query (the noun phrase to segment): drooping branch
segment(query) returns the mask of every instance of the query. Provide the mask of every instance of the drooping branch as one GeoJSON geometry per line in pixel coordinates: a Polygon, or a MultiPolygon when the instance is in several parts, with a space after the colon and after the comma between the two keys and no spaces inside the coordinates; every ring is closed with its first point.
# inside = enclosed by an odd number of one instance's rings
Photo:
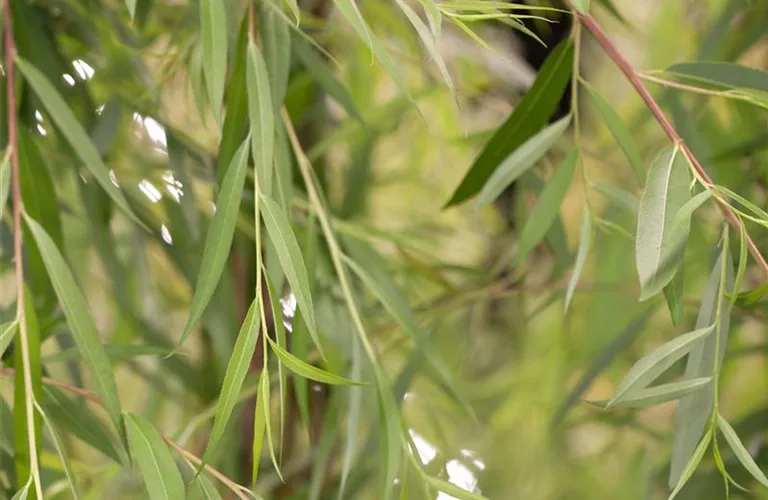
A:
{"type": "MultiPolygon", "coordinates": [[[[671,141],[679,144],[702,183],[709,189],[713,188],[714,184],[700,162],[693,153],[662,110],[643,82],[641,75],[619,51],[594,18],[589,14],[580,13],[571,7],[577,18],[592,35],[612,61],[617,65],[627,78],[671,141]]],[[[743,224],[741,220],[720,196],[716,196],[716,200],[721,211],[728,222],[740,232],[743,224]]],[[[768,263],[762,255],[754,241],[747,235],[747,242],[750,252],[767,276],[768,274],[768,263]]]]}
{"type": "Polygon", "coordinates": [[[4,64],[7,98],[7,112],[8,148],[10,148],[11,174],[11,188],[13,196],[13,254],[15,270],[15,281],[17,296],[16,318],[18,326],[22,366],[22,375],[25,394],[24,398],[26,415],[27,439],[30,473],[38,500],[43,498],[38,462],[34,399],[29,347],[29,342],[25,316],[25,300],[22,239],[22,226],[21,217],[23,209],[20,181],[20,174],[18,150],[18,124],[15,88],[15,64],[16,48],[13,33],[13,24],[10,0],[4,0],[3,5],[5,40],[5,55],[4,64]]]}

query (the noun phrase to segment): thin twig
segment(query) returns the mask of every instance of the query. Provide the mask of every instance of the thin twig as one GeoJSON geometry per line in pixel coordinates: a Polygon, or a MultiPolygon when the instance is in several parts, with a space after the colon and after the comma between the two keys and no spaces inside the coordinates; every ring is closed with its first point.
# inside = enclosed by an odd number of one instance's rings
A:
{"type": "Polygon", "coordinates": [[[20,181],[20,173],[18,151],[18,125],[16,111],[15,80],[15,59],[16,53],[10,0],[6,0],[3,5],[5,32],[5,63],[8,118],[8,144],[11,154],[13,205],[13,233],[15,276],[17,299],[16,318],[18,322],[24,387],[25,393],[26,423],[28,439],[30,473],[33,479],[37,498],[42,500],[42,489],[38,464],[33,385],[31,371],[28,332],[26,327],[25,312],[25,299],[22,242],[22,229],[21,216],[23,209],[20,181]]]}
{"type": "MultiPolygon", "coordinates": [[[[50,377],[42,377],[42,382],[48,385],[54,386],[76,394],[103,407],[103,401],[99,396],[87,390],[50,377]]],[[[225,475],[209,464],[205,463],[204,468],[209,474],[217,479],[235,493],[239,498],[246,499],[251,498],[242,491],[250,491],[246,487],[234,482],[225,475]]],[[[164,441],[187,459],[198,465],[202,463],[201,459],[168,437],[160,434],[164,441]]],[[[17,371],[12,368],[4,367],[0,369],[0,375],[14,375],[17,371]]]]}
{"type": "MultiPolygon", "coordinates": [[[[701,182],[709,189],[713,188],[714,184],[704,168],[674,127],[644,84],[639,73],[620,52],[593,17],[589,14],[580,13],[571,6],[578,19],[590,32],[606,53],[622,71],[668,136],[675,144],[679,144],[701,182]]],[[[716,197],[717,203],[727,221],[735,228],[740,231],[743,224],[741,220],[720,197],[716,197]]],[[[750,252],[763,270],[768,276],[768,263],[762,255],[754,241],[747,235],[747,242],[750,252]]]]}

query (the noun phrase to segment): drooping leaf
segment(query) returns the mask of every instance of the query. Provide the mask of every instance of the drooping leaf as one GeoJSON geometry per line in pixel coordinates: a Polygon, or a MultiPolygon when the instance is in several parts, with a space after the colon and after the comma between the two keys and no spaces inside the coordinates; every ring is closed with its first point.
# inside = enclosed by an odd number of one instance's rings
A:
{"type": "Polygon", "coordinates": [[[543,239],[558,215],[560,206],[570,186],[579,155],[578,150],[573,147],[559,165],[556,172],[546,184],[524,225],[518,245],[518,249],[514,261],[518,263],[543,239]]]}
{"type": "Polygon", "coordinates": [[[400,436],[401,430],[399,411],[390,388],[386,375],[382,371],[380,367],[375,367],[374,371],[379,409],[379,436],[381,453],[382,477],[382,494],[380,498],[387,500],[391,500],[395,480],[401,461],[401,440],[400,436]]]}
{"type": "Polygon", "coordinates": [[[742,443],[732,426],[718,413],[718,427],[739,461],[744,467],[759,483],[768,488],[768,478],[765,473],[761,470],[749,452],[742,443]]]}
{"type": "Polygon", "coordinates": [[[207,235],[188,318],[176,349],[180,348],[202,316],[216,289],[227,260],[234,235],[239,208],[245,181],[248,160],[248,138],[246,138],[234,156],[223,181],[217,199],[216,211],[214,215],[207,235]]]}
{"type": "Polygon", "coordinates": [[[646,300],[661,291],[673,278],[683,254],[688,235],[690,217],[673,230],[675,216],[690,198],[689,188],[691,177],[686,157],[678,147],[663,150],[654,162],[650,170],[638,213],[636,248],[636,263],[641,289],[640,300],[646,300]]]}
{"type": "MultiPolygon", "coordinates": [[[[264,56],[272,99],[272,109],[278,110],[282,107],[287,88],[291,63],[291,39],[290,30],[286,20],[275,11],[273,6],[266,5],[260,11],[259,23],[262,40],[264,56]]],[[[298,25],[298,11],[294,11],[296,19],[298,25]]]]}
{"type": "Polygon", "coordinates": [[[675,216],[672,227],[673,231],[679,228],[684,228],[689,222],[694,212],[713,196],[713,192],[709,190],[705,190],[690,198],[678,211],[675,216]]]}
{"type": "Polygon", "coordinates": [[[203,457],[203,463],[206,463],[212,459],[219,443],[227,428],[231,415],[244,380],[247,374],[259,335],[260,310],[258,302],[260,298],[257,294],[250,306],[242,325],[235,344],[231,358],[228,364],[217,404],[213,427],[203,457]]]}
{"type": "Polygon", "coordinates": [[[533,85],[505,122],[499,128],[486,145],[446,205],[446,207],[461,203],[479,192],[502,161],[529,139],[545,125],[556,108],[570,78],[572,67],[573,50],[570,40],[562,42],[553,50],[540,70],[533,85]]]}
{"type": "Polygon", "coordinates": [[[634,364],[617,388],[616,393],[607,405],[610,407],[621,401],[628,393],[639,390],[644,389],[677,361],[687,354],[707,336],[711,334],[715,328],[714,324],[704,328],[700,328],[680,336],[658,347],[643,357],[634,364]]]}
{"type": "Polygon", "coordinates": [[[709,385],[711,381],[711,377],[701,377],[688,380],[664,384],[639,390],[633,390],[628,393],[617,403],[610,405],[611,407],[628,408],[643,408],[679,399],[702,389],[709,385]]]}
{"type": "Polygon", "coordinates": [[[295,18],[297,28],[300,23],[300,9],[297,0],[283,0],[288,6],[295,18]]]}
{"type": "Polygon", "coordinates": [[[265,408],[265,404],[266,398],[262,394],[268,394],[269,386],[269,378],[266,370],[262,370],[259,378],[256,404],[254,412],[254,428],[252,450],[252,474],[251,483],[255,489],[257,483],[260,465],[260,460],[266,428],[266,422],[269,417],[266,413],[265,408]],[[263,385],[266,385],[266,389],[264,389],[263,385]]]}
{"type": "MultiPolygon", "coordinates": [[[[42,368],[40,360],[41,339],[38,319],[34,307],[34,303],[30,292],[25,286],[23,295],[24,307],[24,324],[26,336],[26,346],[22,346],[22,333],[16,336],[16,341],[13,353],[14,363],[17,368],[14,378],[14,440],[16,476],[19,481],[30,475],[36,476],[39,471],[33,471],[31,459],[32,445],[30,441],[28,420],[31,414],[33,425],[35,452],[39,458],[42,447],[42,422],[40,416],[35,413],[34,402],[41,397],[42,389],[42,368]],[[30,376],[28,384],[25,373],[27,370],[30,376]]],[[[40,500],[33,493],[32,498],[40,500]]]]}
{"type": "Polygon", "coordinates": [[[90,138],[64,100],[44,75],[30,63],[18,57],[15,62],[20,71],[43,103],[48,113],[60,131],[80,158],[83,163],[91,172],[116,205],[135,221],[140,221],[132,212],[122,192],[112,182],[109,175],[109,170],[102,160],[90,138]]]}
{"type": "Polygon", "coordinates": [[[667,500],[673,500],[692,476],[700,463],[712,440],[712,430],[711,427],[697,444],[685,466],[681,472],[679,479],[675,482],[673,490],[667,500]]]}
{"type": "Polygon", "coordinates": [[[747,241],[748,237],[746,226],[742,223],[740,226],[740,245],[739,258],[737,270],[734,280],[733,289],[731,293],[727,295],[730,301],[734,303],[742,286],[748,263],[748,245],[747,241]]]}
{"type": "Polygon", "coordinates": [[[260,192],[268,196],[272,196],[272,187],[275,129],[275,116],[272,103],[272,96],[266,64],[260,51],[253,42],[249,42],[248,47],[247,82],[249,111],[251,128],[251,151],[257,175],[260,192]]]}
{"type": "Polygon", "coordinates": [[[663,293],[669,309],[673,326],[678,326],[683,319],[684,309],[684,302],[683,298],[684,288],[684,260],[681,260],[679,267],[676,271],[674,278],[663,288],[663,293]]]}
{"type": "Polygon", "coordinates": [[[185,485],[169,448],[153,425],[142,417],[128,412],[125,417],[128,438],[132,456],[139,468],[151,500],[179,500],[185,498],[185,485]]]}
{"type": "Polygon", "coordinates": [[[9,159],[11,149],[7,148],[0,162],[0,220],[3,216],[4,212],[6,206],[10,191],[11,169],[11,165],[9,159]]]}
{"type": "MultiPolygon", "coordinates": [[[[130,360],[136,357],[147,356],[165,356],[172,351],[166,347],[136,344],[105,344],[104,348],[107,355],[112,361],[130,360]]],[[[51,354],[43,356],[42,360],[43,364],[70,361],[78,361],[82,358],[80,353],[77,349],[71,348],[51,354]]]]}
{"type": "Polygon", "coordinates": [[[715,61],[697,61],[695,62],[686,62],[674,64],[666,69],[667,72],[718,85],[722,87],[734,89],[752,89],[768,93],[768,72],[762,70],[741,65],[736,63],[715,61]]]}
{"type": "Polygon", "coordinates": [[[227,72],[227,59],[228,51],[227,47],[228,33],[225,3],[215,0],[200,0],[201,35],[203,48],[203,69],[210,102],[214,116],[219,120],[221,116],[221,107],[223,102],[225,81],[227,72]]]}
{"type": "MultiPolygon", "coordinates": [[[[345,432],[345,441],[340,476],[338,492],[338,500],[342,500],[351,468],[353,463],[355,451],[359,437],[360,427],[360,421],[363,393],[363,388],[359,386],[350,388],[348,398],[348,413],[345,432]]],[[[353,337],[353,344],[351,350],[351,365],[350,376],[354,379],[360,379],[362,372],[362,359],[363,355],[359,340],[353,337]]]]}
{"type": "Polygon", "coordinates": [[[71,467],[71,463],[66,449],[59,433],[43,409],[36,401],[35,403],[36,409],[38,413],[42,418],[48,430],[65,473],[69,487],[73,500],[79,500],[80,496],[75,477],[71,467]]]}
{"type": "Polygon", "coordinates": [[[18,327],[18,320],[14,320],[0,325],[0,359],[3,356],[7,348],[10,344],[13,339],[18,327]]]}
{"type": "Polygon", "coordinates": [[[524,173],[543,157],[561,135],[565,132],[571,121],[571,115],[569,115],[546,127],[522,144],[499,165],[482,188],[476,200],[475,207],[479,208],[491,203],[515,180],[524,173]]]}
{"type": "MultiPolygon", "coordinates": [[[[731,260],[726,251],[722,252],[716,263],[708,281],[702,300],[696,324],[696,330],[715,324],[715,331],[691,350],[688,356],[684,377],[689,380],[695,378],[713,376],[713,369],[721,367],[729,331],[730,319],[724,294],[732,289],[733,271],[731,260]],[[725,265],[725,282],[721,283],[722,265],[725,265]],[[715,351],[719,352],[719,359],[715,359],[715,351]],[[715,344],[718,337],[720,345],[715,344]]],[[[712,391],[701,391],[682,398],[675,419],[675,426],[669,482],[671,488],[680,482],[685,467],[691,458],[710,417],[713,400],[712,391]]]]}
{"type": "Polygon", "coordinates": [[[643,159],[638,146],[627,126],[621,119],[616,111],[604,97],[600,94],[598,90],[589,84],[584,85],[592,97],[609,130],[626,157],[641,184],[644,182],[645,176],[643,159]]]}
{"type": "Polygon", "coordinates": [[[363,118],[348,89],[342,82],[338,80],[326,63],[307,42],[297,37],[293,37],[293,49],[296,55],[312,77],[328,95],[332,97],[337,103],[341,105],[350,116],[362,122],[363,118]]]}
{"type": "Polygon", "coordinates": [[[620,207],[624,208],[632,213],[633,215],[636,214],[639,208],[639,200],[635,195],[627,191],[605,183],[595,182],[592,186],[599,192],[607,198],[616,203],[620,207]]]}
{"type": "Polygon", "coordinates": [[[77,285],[67,264],[51,238],[37,222],[29,217],[25,217],[26,223],[34,237],[63,310],[67,322],[78,349],[81,353],[83,361],[90,371],[91,381],[102,400],[105,408],[117,430],[124,439],[125,434],[117,389],[111,364],[101,343],[98,333],[89,312],[85,298],[77,285]]]}
{"type": "Polygon", "coordinates": [[[243,16],[238,34],[236,50],[230,77],[227,84],[226,101],[226,113],[223,125],[217,160],[217,179],[220,186],[223,181],[226,172],[240,145],[248,133],[248,113],[249,115],[246,71],[248,63],[248,46],[249,16],[243,16]]]}
{"type": "Polygon", "coordinates": [[[193,480],[188,490],[188,500],[221,500],[221,496],[213,484],[204,473],[201,473],[193,480]]]}
{"type": "Polygon", "coordinates": [[[114,445],[113,438],[99,420],[86,405],[78,404],[57,388],[45,385],[43,389],[42,403],[46,412],[57,424],[82,441],[116,462],[121,463],[121,458],[114,445]]]}
{"type": "Polygon", "coordinates": [[[133,20],[135,16],[136,6],[137,0],[125,0],[125,3],[127,8],[129,12],[130,18],[133,20]]]}
{"type": "Polygon", "coordinates": [[[583,214],[582,223],[580,234],[580,240],[573,271],[566,291],[564,311],[567,312],[580,278],[591,244],[593,236],[592,217],[588,207],[585,207],[583,214]]]}
{"type": "Polygon", "coordinates": [[[17,491],[11,499],[12,500],[27,500],[29,495],[30,488],[32,484],[32,476],[30,476],[28,480],[22,488],[17,491]]]}
{"type": "Polygon", "coordinates": [[[303,317],[313,341],[318,350],[322,353],[322,349],[316,326],[314,310],[307,271],[298,243],[286,215],[282,212],[276,202],[266,195],[260,198],[264,223],[270,239],[276,250],[285,275],[295,296],[303,317]]]}
{"type": "Polygon", "coordinates": [[[600,4],[609,12],[614,16],[614,18],[626,26],[631,28],[629,24],[621,13],[616,6],[613,0],[596,0],[600,4]]]}
{"type": "Polygon", "coordinates": [[[337,385],[365,385],[365,383],[351,380],[345,378],[318,368],[302,361],[284,349],[270,338],[268,338],[271,347],[282,363],[287,368],[297,375],[326,384],[337,385]]]}

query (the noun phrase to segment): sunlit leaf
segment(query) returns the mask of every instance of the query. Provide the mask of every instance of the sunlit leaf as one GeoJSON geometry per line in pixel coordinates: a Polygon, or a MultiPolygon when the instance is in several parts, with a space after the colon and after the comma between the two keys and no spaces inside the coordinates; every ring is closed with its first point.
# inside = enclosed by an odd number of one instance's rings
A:
{"type": "Polygon", "coordinates": [[[46,110],[83,163],[90,171],[115,204],[135,221],[140,221],[132,212],[123,194],[110,179],[109,170],[102,160],[90,138],[66,103],[53,86],[41,72],[31,64],[21,58],[17,58],[16,63],[18,68],[45,106],[46,110]]]}
{"type": "Polygon", "coordinates": [[[213,457],[220,441],[226,430],[244,380],[247,374],[259,335],[260,311],[258,303],[259,296],[252,301],[240,330],[228,365],[220,392],[213,427],[203,457],[203,463],[210,461],[213,457]]]}
{"type": "Polygon", "coordinates": [[[30,291],[24,286],[24,323],[26,335],[26,345],[22,347],[22,334],[17,335],[13,356],[14,363],[17,368],[14,378],[14,443],[16,476],[19,480],[30,475],[37,476],[38,472],[33,470],[31,461],[32,445],[30,441],[28,421],[30,414],[33,422],[34,444],[38,458],[42,449],[42,422],[40,416],[35,413],[34,402],[40,399],[42,391],[42,368],[40,359],[41,343],[41,337],[38,319],[34,307],[34,302],[30,291]],[[30,377],[27,382],[26,370],[30,377]]]}
{"type": "Polygon", "coordinates": [[[220,119],[224,92],[224,88],[227,71],[228,50],[227,48],[228,32],[225,3],[217,0],[199,0],[200,10],[201,36],[203,48],[203,68],[210,101],[214,116],[220,119]]]}
{"type": "Polygon", "coordinates": [[[523,227],[518,246],[515,262],[519,262],[529,252],[544,238],[547,232],[554,222],[559,212],[560,206],[570,186],[579,155],[578,150],[573,147],[559,165],[555,173],[546,183],[523,227]]]}
{"type": "Polygon", "coordinates": [[[434,477],[425,474],[421,477],[432,487],[451,496],[451,497],[463,500],[486,500],[486,497],[474,493],[459,487],[450,482],[434,477]]]}
{"type": "Polygon", "coordinates": [[[645,181],[645,172],[643,160],[638,146],[626,124],[622,121],[618,114],[608,101],[592,85],[586,84],[584,85],[594,100],[600,113],[612,135],[623,152],[641,184],[645,181]]]}
{"type": "Polygon", "coordinates": [[[170,450],[156,429],[150,422],[135,414],[127,413],[125,419],[129,443],[133,459],[137,464],[142,475],[151,500],[178,500],[185,497],[185,486],[170,450]]]}
{"type": "Polygon", "coordinates": [[[302,361],[284,349],[270,338],[268,338],[271,347],[282,363],[287,368],[297,375],[326,384],[337,385],[365,385],[365,383],[351,380],[345,378],[310,365],[302,361]]]}
{"type": "Polygon", "coordinates": [[[125,3],[130,15],[131,19],[133,20],[135,16],[136,6],[137,0],[125,0],[125,3]]]}
{"type": "Polygon", "coordinates": [[[738,265],[731,294],[726,294],[733,304],[734,303],[742,286],[744,277],[746,273],[748,261],[748,246],[747,242],[748,234],[745,226],[742,222],[740,226],[740,247],[738,265]]]}
{"type": "Polygon", "coordinates": [[[744,467],[759,483],[768,488],[768,478],[763,471],[762,472],[754,459],[742,443],[732,426],[718,413],[718,426],[723,435],[739,461],[744,467]]]}
{"type": "Polygon", "coordinates": [[[514,181],[540,160],[569,126],[571,119],[571,115],[569,115],[546,127],[517,148],[496,169],[482,188],[476,200],[475,207],[479,208],[491,203],[514,181]]]}
{"type": "Polygon", "coordinates": [[[114,446],[113,438],[101,422],[86,405],[80,404],[67,397],[61,390],[50,386],[44,386],[42,402],[44,408],[48,415],[60,426],[66,429],[69,433],[116,462],[121,463],[121,458],[114,446]]]}
{"type": "Polygon", "coordinates": [[[621,401],[629,392],[644,389],[677,361],[688,353],[701,341],[715,329],[714,324],[704,328],[700,328],[680,336],[658,347],[643,357],[634,364],[617,388],[616,393],[607,405],[610,407],[621,401]]]}
{"type": "Polygon", "coordinates": [[[711,427],[697,444],[685,466],[682,470],[679,479],[673,484],[674,488],[667,500],[673,500],[682,489],[691,477],[698,466],[707,450],[712,439],[712,430],[711,427]]]}
{"type": "Polygon", "coordinates": [[[768,72],[755,68],[744,66],[736,63],[715,61],[680,62],[667,68],[666,71],[675,74],[718,85],[722,87],[737,89],[752,89],[768,93],[768,72]]]}
{"type": "Polygon", "coordinates": [[[568,285],[566,292],[564,309],[567,314],[567,312],[577,286],[587,258],[593,237],[592,217],[588,207],[585,207],[583,214],[579,245],[573,270],[568,285]]]}
{"type": "Polygon", "coordinates": [[[266,196],[260,197],[263,218],[267,232],[277,252],[284,273],[296,298],[309,331],[315,345],[322,354],[322,350],[316,327],[314,310],[307,271],[298,243],[286,215],[282,212],[276,202],[266,196]]]}
{"type": "Polygon", "coordinates": [[[214,293],[226,264],[233,238],[242,194],[244,188],[248,159],[248,138],[246,138],[234,156],[223,181],[218,195],[216,209],[207,236],[188,318],[176,349],[180,348],[202,316],[214,293]]]}
{"type": "Polygon", "coordinates": [[[689,188],[691,177],[687,161],[679,147],[664,149],[654,162],[648,174],[646,187],[639,207],[636,244],[636,263],[641,289],[640,300],[648,299],[662,290],[673,278],[683,254],[688,235],[690,217],[675,229],[674,222],[676,215],[690,198],[689,188]]]}
{"type": "Polygon", "coordinates": [[[30,488],[32,484],[32,477],[30,476],[26,484],[14,494],[11,500],[27,500],[29,493],[30,488]]]}
{"type": "Polygon", "coordinates": [[[106,410],[119,433],[124,437],[124,429],[117,388],[115,383],[112,366],[107,356],[89,312],[85,298],[77,285],[68,265],[50,237],[35,220],[25,216],[26,222],[34,237],[57,295],[74,340],[85,364],[89,368],[91,382],[102,399],[106,410]]]}
{"type": "Polygon", "coordinates": [[[257,173],[260,192],[268,196],[272,196],[272,188],[275,129],[275,115],[273,110],[269,79],[265,62],[261,53],[257,46],[249,41],[248,48],[247,81],[249,111],[251,127],[251,151],[257,173]]]}
{"type": "Polygon", "coordinates": [[[548,121],[555,109],[569,81],[572,67],[573,50],[570,40],[562,42],[553,50],[540,70],[533,85],[505,122],[501,125],[476,159],[468,172],[446,205],[450,206],[463,202],[480,191],[503,160],[540,130],[548,121]]]}
{"type": "Polygon", "coordinates": [[[12,320],[14,321],[7,322],[0,325],[0,359],[3,356],[7,348],[10,344],[13,339],[18,327],[18,320],[12,320]]]}
{"type": "MultiPolygon", "coordinates": [[[[730,319],[724,294],[732,289],[733,273],[731,260],[725,250],[715,264],[704,293],[695,327],[699,329],[715,324],[715,331],[702,342],[697,344],[689,353],[684,374],[685,379],[713,376],[713,369],[721,367],[729,331],[730,319]],[[725,282],[721,283],[722,266],[725,266],[725,282]],[[719,359],[715,359],[715,352],[719,352],[719,359]],[[716,344],[718,337],[720,344],[716,344]]],[[[676,416],[669,482],[669,486],[673,487],[679,483],[686,465],[689,461],[709,420],[713,401],[712,391],[700,391],[681,399],[676,416]]]]}

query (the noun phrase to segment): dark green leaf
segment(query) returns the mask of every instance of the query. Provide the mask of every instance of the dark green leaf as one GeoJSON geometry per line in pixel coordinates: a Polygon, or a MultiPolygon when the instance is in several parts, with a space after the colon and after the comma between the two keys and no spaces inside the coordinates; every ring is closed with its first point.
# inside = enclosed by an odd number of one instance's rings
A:
{"type": "Polygon", "coordinates": [[[41,339],[37,316],[35,312],[32,297],[29,291],[25,286],[24,293],[24,309],[27,359],[29,363],[30,382],[32,394],[28,394],[28,387],[25,381],[25,363],[21,341],[21,333],[17,335],[14,351],[14,363],[17,368],[14,379],[14,436],[16,471],[16,477],[19,482],[24,478],[32,474],[31,469],[31,447],[28,424],[29,413],[32,413],[34,420],[34,440],[38,458],[42,447],[42,422],[39,415],[35,415],[35,408],[27,406],[27,395],[32,406],[35,401],[40,399],[42,391],[42,368],[40,360],[41,339]]]}
{"type": "Polygon", "coordinates": [[[464,201],[478,193],[502,161],[529,139],[545,125],[556,108],[571,76],[573,51],[570,39],[560,43],[552,52],[540,70],[533,85],[506,121],[498,129],[477,158],[446,206],[454,205],[464,201]]]}
{"type": "Polygon", "coordinates": [[[185,486],[170,450],[159,433],[151,423],[138,415],[127,413],[125,419],[129,443],[133,459],[138,465],[151,500],[179,500],[185,498],[185,486]]]}
{"type": "Polygon", "coordinates": [[[755,68],[747,67],[736,63],[713,61],[680,62],[671,66],[665,71],[732,89],[752,89],[768,93],[768,72],[755,68]]]}
{"type": "Polygon", "coordinates": [[[215,117],[220,120],[227,70],[227,59],[228,51],[227,47],[228,33],[225,3],[215,0],[200,0],[201,35],[203,47],[203,68],[211,106],[215,117]]]}
{"type": "Polygon", "coordinates": [[[3,355],[13,339],[18,327],[18,320],[14,320],[9,322],[1,324],[0,327],[0,359],[3,355]]]}

